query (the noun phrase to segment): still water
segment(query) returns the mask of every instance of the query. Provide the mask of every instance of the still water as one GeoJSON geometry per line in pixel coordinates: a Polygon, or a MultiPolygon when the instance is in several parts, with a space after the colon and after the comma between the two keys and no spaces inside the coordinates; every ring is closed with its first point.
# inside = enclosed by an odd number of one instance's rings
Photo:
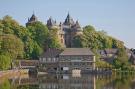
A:
{"type": "Polygon", "coordinates": [[[135,89],[135,76],[131,75],[112,75],[114,76],[110,75],[39,75],[41,76],[33,75],[25,75],[21,76],[17,76],[9,78],[5,78],[2,80],[0,80],[0,89],[135,89]]]}

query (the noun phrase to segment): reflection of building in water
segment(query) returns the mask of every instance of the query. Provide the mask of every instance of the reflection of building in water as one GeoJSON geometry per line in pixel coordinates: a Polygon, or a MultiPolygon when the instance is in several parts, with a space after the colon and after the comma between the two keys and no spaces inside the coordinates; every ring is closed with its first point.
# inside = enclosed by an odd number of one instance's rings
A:
{"type": "MultiPolygon", "coordinates": [[[[51,79],[46,79],[48,80],[45,79],[41,84],[40,82],[39,88],[42,89],[96,89],[95,86],[96,88],[95,83],[95,77],[93,76],[88,75],[90,76],[75,77],[73,77],[70,75],[61,75],[59,76],[53,76],[54,77],[51,81],[51,79]]],[[[52,75],[51,77],[52,79],[52,75]]]]}
{"type": "Polygon", "coordinates": [[[113,75],[113,77],[109,75],[108,76],[104,75],[99,75],[95,76],[91,75],[81,75],[81,77],[69,75],[46,75],[37,77],[36,76],[32,77],[31,76],[15,77],[10,79],[11,87],[11,88],[10,89],[14,89],[13,86],[17,87],[15,89],[24,89],[25,89],[28,85],[29,89],[135,89],[135,78],[134,76],[126,77],[126,79],[120,76],[118,77],[114,77],[113,75]],[[124,82],[124,86],[123,84],[124,82]]]}

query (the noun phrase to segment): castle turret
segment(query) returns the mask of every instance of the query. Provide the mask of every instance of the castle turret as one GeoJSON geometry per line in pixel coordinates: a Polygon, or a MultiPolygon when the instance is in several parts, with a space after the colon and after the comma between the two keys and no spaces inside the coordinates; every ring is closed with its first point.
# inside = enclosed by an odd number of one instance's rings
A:
{"type": "Polygon", "coordinates": [[[78,35],[82,34],[82,30],[83,31],[78,21],[78,19],[73,27],[74,31],[73,30],[74,36],[76,35],[78,35]]]}
{"type": "Polygon", "coordinates": [[[70,26],[74,25],[74,22],[72,18],[69,13],[68,14],[65,20],[64,25],[72,25],[70,26]]]}
{"type": "Polygon", "coordinates": [[[49,29],[55,27],[57,27],[56,20],[54,21],[51,16],[47,21],[47,26],[49,29]]]}
{"type": "Polygon", "coordinates": [[[82,29],[78,21],[79,20],[77,20],[74,26],[73,26],[75,30],[77,30],[80,31],[78,30],[82,31],[82,29]]]}
{"type": "Polygon", "coordinates": [[[79,23],[77,19],[75,26],[77,28],[81,28],[80,24],[79,23]]]}
{"type": "Polygon", "coordinates": [[[28,23],[27,21],[26,26],[28,26],[30,24],[37,22],[38,20],[34,13],[33,13],[30,19],[28,17],[28,23]]]}

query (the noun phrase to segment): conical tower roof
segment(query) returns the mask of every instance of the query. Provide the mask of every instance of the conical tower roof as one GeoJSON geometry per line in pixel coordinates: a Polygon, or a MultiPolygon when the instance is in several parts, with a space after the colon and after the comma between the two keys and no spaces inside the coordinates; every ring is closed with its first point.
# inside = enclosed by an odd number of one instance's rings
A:
{"type": "Polygon", "coordinates": [[[78,28],[82,28],[81,27],[79,23],[77,19],[75,26],[78,28]]]}
{"type": "Polygon", "coordinates": [[[47,21],[47,26],[52,26],[56,25],[56,21],[53,20],[51,16],[47,21]]]}
{"type": "Polygon", "coordinates": [[[74,25],[74,21],[73,20],[69,13],[68,14],[65,20],[64,24],[67,25],[74,25]]]}
{"type": "Polygon", "coordinates": [[[34,13],[33,13],[29,21],[37,21],[37,18],[34,13]]]}

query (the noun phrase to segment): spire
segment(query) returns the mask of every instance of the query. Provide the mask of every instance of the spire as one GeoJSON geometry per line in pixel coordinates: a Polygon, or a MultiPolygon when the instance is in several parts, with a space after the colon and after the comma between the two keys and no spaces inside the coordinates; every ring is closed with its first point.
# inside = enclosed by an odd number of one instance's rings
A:
{"type": "Polygon", "coordinates": [[[64,24],[67,25],[74,25],[74,22],[72,18],[69,13],[68,11],[68,14],[65,20],[64,24]]]}
{"type": "Polygon", "coordinates": [[[70,19],[71,18],[69,13],[68,11],[67,19],[70,19]]]}
{"type": "Polygon", "coordinates": [[[35,15],[34,10],[33,13],[30,19],[29,20],[30,22],[34,22],[37,21],[37,17],[35,15]]]}
{"type": "Polygon", "coordinates": [[[35,13],[33,9],[33,11],[33,16],[35,13]]]}
{"type": "Polygon", "coordinates": [[[26,26],[30,25],[29,24],[37,22],[38,20],[34,13],[34,10],[33,13],[31,17],[29,18],[28,19],[28,23],[27,21],[26,26]]]}

